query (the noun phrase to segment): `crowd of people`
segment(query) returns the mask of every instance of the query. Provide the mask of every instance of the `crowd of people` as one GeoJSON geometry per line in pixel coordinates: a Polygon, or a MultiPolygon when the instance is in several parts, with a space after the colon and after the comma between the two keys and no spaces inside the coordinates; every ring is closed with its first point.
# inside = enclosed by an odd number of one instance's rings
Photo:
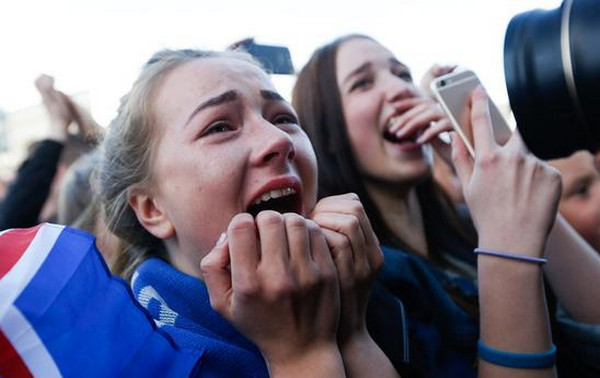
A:
{"type": "MultiPolygon", "coordinates": [[[[0,251],[10,250],[30,226],[38,233],[57,232],[58,238],[96,241],[95,248],[85,243],[86,265],[66,283],[90,290],[47,308],[95,308],[120,296],[129,313],[103,308],[102,321],[92,322],[88,310],[72,315],[77,330],[118,327],[123,332],[111,332],[111,343],[127,345],[140,336],[128,322],[150,328],[175,351],[190,353],[180,359],[156,352],[155,343],[140,344],[140,353],[174,373],[180,362],[191,376],[290,377],[583,377],[600,375],[600,305],[594,289],[600,286],[600,174],[593,155],[583,150],[566,159],[544,162],[531,155],[516,130],[507,144],[498,146],[493,137],[485,90],[477,88],[471,96],[471,120],[476,147],[473,159],[460,139],[453,136],[451,123],[436,102],[420,89],[409,68],[386,47],[365,35],[346,35],[317,49],[298,75],[290,104],[281,96],[259,63],[242,51],[161,50],[149,59],[120,106],[116,117],[105,130],[84,109],[54,87],[51,77],[41,76],[36,82],[53,126],[47,138],[34,145],[0,205],[0,235],[0,251]],[[126,281],[129,297],[107,283],[126,281]],[[44,222],[55,222],[72,227],[56,229],[44,222]],[[450,144],[440,136],[449,133],[450,144]]],[[[0,375],[16,375],[18,362],[35,375],[45,372],[36,353],[21,353],[20,359],[0,359],[0,375]]],[[[57,371],[66,376],[86,373],[76,354],[47,347],[57,371]]],[[[100,363],[134,374],[160,374],[137,358],[131,367],[117,355],[99,352],[100,363]]],[[[58,247],[58,240],[39,267],[70,265],[75,247],[58,247]]],[[[55,346],[57,342],[42,336],[65,327],[57,318],[47,316],[39,339],[55,346]]],[[[96,338],[60,340],[61,347],[91,349],[96,338]]],[[[11,283],[11,264],[0,278],[0,290],[16,290],[11,283]]],[[[457,67],[432,67],[424,83],[457,67]]],[[[53,285],[38,285],[34,294],[47,298],[53,285]]],[[[7,312],[17,294],[3,296],[1,311],[7,312]]],[[[16,305],[26,320],[41,311],[16,305]]],[[[0,267],[7,266],[10,253],[2,254],[0,267]]],[[[22,255],[40,253],[30,245],[22,255]]],[[[0,330],[6,334],[7,321],[0,319],[0,330]]]]}

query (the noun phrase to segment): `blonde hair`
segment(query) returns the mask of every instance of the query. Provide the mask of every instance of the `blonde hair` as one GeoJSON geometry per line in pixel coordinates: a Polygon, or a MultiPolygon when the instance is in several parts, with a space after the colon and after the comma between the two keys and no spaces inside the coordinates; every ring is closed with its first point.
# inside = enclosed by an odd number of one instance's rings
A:
{"type": "Polygon", "coordinates": [[[139,223],[135,213],[128,203],[128,190],[135,185],[148,185],[152,183],[151,170],[153,155],[159,136],[156,132],[156,115],[153,109],[153,97],[157,86],[166,75],[176,68],[190,61],[207,58],[228,58],[242,60],[254,65],[259,66],[247,53],[228,51],[220,52],[185,49],[183,50],[163,50],[155,53],[145,65],[129,93],[122,98],[116,118],[111,122],[104,140],[98,181],[100,199],[104,209],[107,227],[125,242],[125,247],[121,255],[117,256],[114,268],[116,273],[129,278],[138,264],[150,256],[157,256],[167,259],[162,241],[151,234],[139,223]]]}

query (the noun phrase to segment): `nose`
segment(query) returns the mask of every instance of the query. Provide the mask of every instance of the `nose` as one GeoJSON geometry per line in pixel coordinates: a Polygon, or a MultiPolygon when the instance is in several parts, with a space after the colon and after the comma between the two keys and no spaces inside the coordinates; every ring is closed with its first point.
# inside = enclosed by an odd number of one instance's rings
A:
{"type": "Polygon", "coordinates": [[[395,75],[389,73],[385,79],[386,84],[385,89],[385,97],[387,102],[391,103],[414,96],[414,88],[413,84],[395,75]]]}
{"type": "Polygon", "coordinates": [[[286,132],[280,128],[264,119],[255,120],[255,127],[253,127],[254,141],[255,147],[252,160],[255,165],[282,164],[289,160],[293,160],[296,153],[295,147],[291,136],[286,132]]]}

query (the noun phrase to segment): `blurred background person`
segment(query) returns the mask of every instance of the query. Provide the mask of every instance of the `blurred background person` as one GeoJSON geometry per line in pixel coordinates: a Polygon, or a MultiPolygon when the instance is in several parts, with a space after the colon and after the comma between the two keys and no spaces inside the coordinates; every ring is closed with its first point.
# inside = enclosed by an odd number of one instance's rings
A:
{"type": "Polygon", "coordinates": [[[68,96],[54,88],[54,79],[47,75],[42,75],[35,80],[36,87],[41,96],[50,121],[48,131],[46,136],[32,145],[27,158],[20,166],[12,183],[9,187],[0,208],[0,229],[31,227],[42,221],[56,221],[58,193],[60,182],[67,168],[82,155],[95,147],[102,129],[95,123],[90,121],[91,117],[84,114],[83,109],[73,102],[68,96]],[[75,123],[74,132],[69,132],[71,123],[75,123]]]}

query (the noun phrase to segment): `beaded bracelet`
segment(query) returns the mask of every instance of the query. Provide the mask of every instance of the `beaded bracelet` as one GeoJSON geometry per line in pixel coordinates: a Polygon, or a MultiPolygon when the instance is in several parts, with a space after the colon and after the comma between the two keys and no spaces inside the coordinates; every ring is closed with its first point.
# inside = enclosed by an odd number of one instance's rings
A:
{"type": "Polygon", "coordinates": [[[506,252],[485,249],[483,248],[477,248],[473,250],[475,254],[480,254],[493,256],[505,258],[515,260],[541,264],[545,264],[549,261],[545,258],[532,257],[524,255],[506,252]]]}
{"type": "Polygon", "coordinates": [[[551,349],[545,352],[539,353],[515,353],[497,350],[486,346],[481,339],[478,342],[478,353],[481,359],[493,364],[512,368],[533,369],[542,369],[554,367],[553,366],[556,360],[556,348],[554,344],[552,344],[551,349]]]}

